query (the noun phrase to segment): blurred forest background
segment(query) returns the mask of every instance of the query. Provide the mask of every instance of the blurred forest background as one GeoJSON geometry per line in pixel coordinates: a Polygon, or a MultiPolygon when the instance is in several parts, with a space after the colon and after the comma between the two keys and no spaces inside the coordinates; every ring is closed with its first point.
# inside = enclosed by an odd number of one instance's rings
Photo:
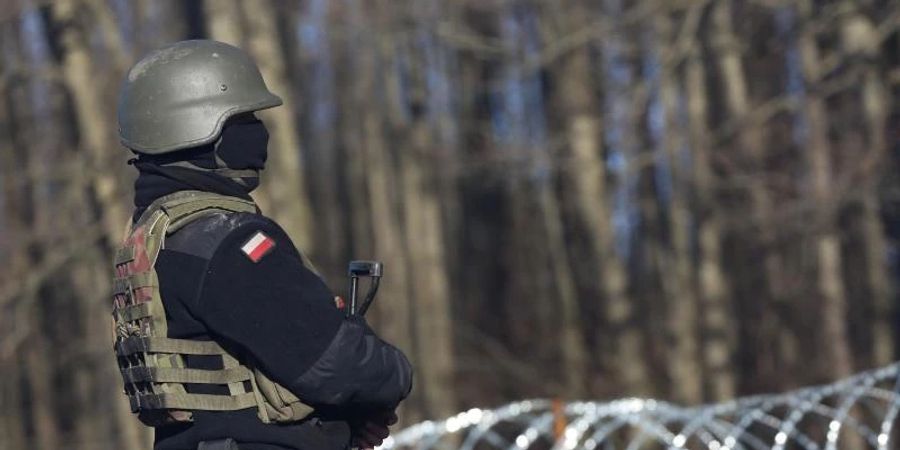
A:
{"type": "Polygon", "coordinates": [[[404,424],[531,396],[587,400],[647,395],[692,405],[831,380],[897,359],[899,244],[900,234],[900,3],[888,0],[62,0],[7,0],[0,13],[0,449],[140,449],[150,434],[129,415],[110,347],[110,260],[131,211],[133,170],[116,138],[115,99],[124,72],[145,52],[181,39],[209,37],[242,46],[255,56],[271,89],[286,100],[286,106],[260,114],[271,130],[269,169],[255,197],[317,264],[334,290],[344,292],[349,259],[374,258],[386,262],[386,280],[370,319],[377,331],[407,351],[417,368],[416,390],[403,411],[404,424]]]}

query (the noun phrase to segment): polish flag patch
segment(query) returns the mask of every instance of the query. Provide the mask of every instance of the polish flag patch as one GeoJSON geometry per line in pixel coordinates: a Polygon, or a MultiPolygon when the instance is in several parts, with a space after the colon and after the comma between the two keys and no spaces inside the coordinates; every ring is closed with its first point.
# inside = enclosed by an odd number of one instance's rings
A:
{"type": "Polygon", "coordinates": [[[257,263],[275,247],[275,241],[264,233],[259,231],[250,238],[241,248],[242,251],[252,262],[257,263]]]}

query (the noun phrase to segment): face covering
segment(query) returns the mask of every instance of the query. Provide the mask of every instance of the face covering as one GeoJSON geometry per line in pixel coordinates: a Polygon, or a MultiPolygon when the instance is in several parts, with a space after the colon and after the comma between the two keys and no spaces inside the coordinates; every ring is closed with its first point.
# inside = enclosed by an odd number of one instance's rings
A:
{"type": "Polygon", "coordinates": [[[223,129],[218,140],[213,144],[181,150],[163,155],[139,155],[135,163],[149,163],[164,167],[178,167],[212,173],[232,180],[247,187],[249,193],[258,186],[259,172],[264,169],[267,157],[268,133],[264,123],[252,116],[228,122],[223,129]]]}
{"type": "Polygon", "coordinates": [[[216,165],[214,172],[226,178],[230,178],[252,190],[259,185],[259,172],[264,169],[267,156],[267,150],[269,134],[263,123],[254,117],[252,120],[232,123],[225,127],[220,138],[214,146],[214,154],[216,165]]]}
{"type": "Polygon", "coordinates": [[[215,143],[161,155],[148,155],[140,154],[132,162],[140,172],[135,184],[135,205],[137,209],[135,216],[139,217],[140,212],[158,198],[182,190],[198,190],[251,199],[248,194],[259,186],[259,172],[264,168],[267,157],[268,133],[263,123],[254,116],[250,115],[230,120],[224,127],[219,139],[215,143]]]}

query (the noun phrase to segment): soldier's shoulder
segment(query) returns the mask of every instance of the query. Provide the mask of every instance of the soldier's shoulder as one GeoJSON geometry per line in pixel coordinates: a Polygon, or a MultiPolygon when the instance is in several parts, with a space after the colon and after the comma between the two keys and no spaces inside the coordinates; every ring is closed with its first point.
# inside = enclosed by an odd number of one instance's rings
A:
{"type": "Polygon", "coordinates": [[[233,212],[218,211],[202,216],[192,221],[167,237],[165,241],[165,249],[184,253],[210,260],[216,251],[228,237],[248,229],[271,230],[277,230],[278,226],[270,219],[260,214],[241,212],[233,212]]]}

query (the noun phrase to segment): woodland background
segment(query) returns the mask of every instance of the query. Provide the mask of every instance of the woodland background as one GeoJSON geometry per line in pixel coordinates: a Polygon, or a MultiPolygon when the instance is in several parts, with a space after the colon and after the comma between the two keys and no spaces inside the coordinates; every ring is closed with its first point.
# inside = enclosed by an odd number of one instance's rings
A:
{"type": "Polygon", "coordinates": [[[885,0],[179,0],[6,0],[0,13],[0,449],[137,449],[150,436],[129,414],[110,350],[110,260],[130,213],[134,172],[116,138],[115,99],[124,72],[143,53],[179,39],[209,37],[239,45],[254,54],[271,89],[285,99],[286,106],[260,114],[271,130],[270,163],[256,198],[316,263],[334,289],[342,293],[349,259],[376,258],[386,263],[386,278],[370,321],[381,334],[407,351],[417,368],[416,391],[402,411],[404,423],[443,417],[469,406],[490,406],[527,397],[602,399],[646,395],[691,405],[832,380],[897,359],[900,212],[900,2],[885,0]]]}

